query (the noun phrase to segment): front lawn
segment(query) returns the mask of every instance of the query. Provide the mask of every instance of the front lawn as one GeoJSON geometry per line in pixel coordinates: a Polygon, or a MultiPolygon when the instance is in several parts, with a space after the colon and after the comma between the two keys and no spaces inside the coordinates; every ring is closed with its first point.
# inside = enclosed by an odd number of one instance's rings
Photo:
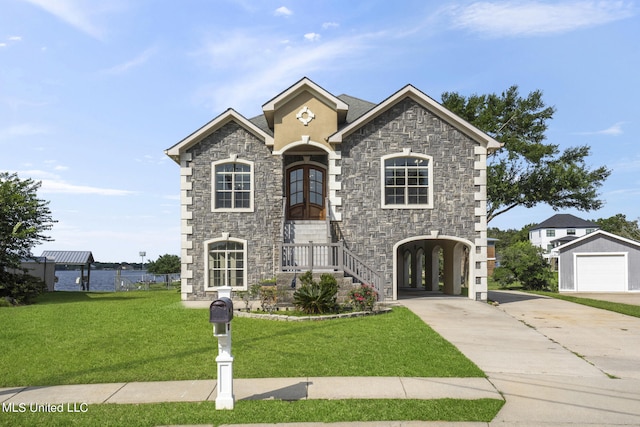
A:
{"type": "MultiPolygon", "coordinates": [[[[209,379],[215,377],[216,368],[217,342],[213,337],[207,309],[187,309],[182,306],[175,291],[100,293],[58,292],[41,295],[36,305],[0,308],[0,341],[2,345],[0,387],[117,382],[209,379]]],[[[303,322],[283,322],[236,317],[233,321],[234,376],[238,378],[326,376],[376,376],[465,377],[484,376],[482,371],[407,309],[396,306],[392,313],[361,318],[303,322]]]]}
{"type": "Polygon", "coordinates": [[[30,427],[35,425],[99,427],[108,426],[140,426],[212,424],[216,426],[223,424],[330,422],[383,421],[418,420],[425,421],[451,421],[490,422],[503,405],[505,401],[491,399],[469,400],[449,399],[427,400],[406,400],[354,399],[352,400],[305,400],[292,402],[278,401],[238,401],[233,411],[216,411],[212,402],[192,403],[171,403],[136,405],[89,405],[87,413],[0,413],[0,425],[5,425],[30,427]]]}

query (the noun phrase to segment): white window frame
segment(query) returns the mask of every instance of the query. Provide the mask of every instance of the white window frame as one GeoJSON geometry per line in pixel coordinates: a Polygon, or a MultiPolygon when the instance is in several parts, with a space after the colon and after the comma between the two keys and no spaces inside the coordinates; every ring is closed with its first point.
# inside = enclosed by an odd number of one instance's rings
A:
{"type": "MultiPolygon", "coordinates": [[[[392,154],[385,155],[381,157],[380,176],[381,198],[381,207],[384,209],[433,209],[433,157],[428,155],[418,153],[414,153],[407,149],[406,149],[401,152],[392,154]],[[386,161],[395,158],[404,158],[402,157],[414,158],[428,161],[428,173],[427,177],[428,181],[427,187],[428,195],[428,203],[424,204],[409,204],[407,194],[405,193],[405,204],[387,204],[386,199],[386,178],[386,161]]],[[[408,186],[404,188],[409,188],[408,186]]]]}
{"type": "MultiPolygon", "coordinates": [[[[209,249],[212,244],[223,242],[229,242],[240,243],[243,248],[243,269],[242,267],[243,275],[243,286],[232,286],[233,290],[247,290],[247,240],[223,236],[222,238],[211,239],[204,242],[204,287],[205,291],[216,291],[220,287],[211,285],[212,277],[210,277],[209,255],[210,249],[209,249]]],[[[224,271],[227,271],[226,267],[224,271]]]]}
{"type": "MultiPolygon", "coordinates": [[[[211,208],[212,212],[254,212],[254,195],[255,191],[254,184],[254,162],[248,160],[238,159],[236,155],[229,158],[212,162],[211,165],[211,208]],[[217,196],[216,181],[217,174],[216,169],[219,166],[226,164],[231,164],[233,163],[241,164],[249,166],[250,183],[249,198],[249,207],[245,208],[226,207],[216,208],[216,200],[217,196]]],[[[232,190],[232,205],[234,204],[235,198],[235,190],[232,190]]]]}

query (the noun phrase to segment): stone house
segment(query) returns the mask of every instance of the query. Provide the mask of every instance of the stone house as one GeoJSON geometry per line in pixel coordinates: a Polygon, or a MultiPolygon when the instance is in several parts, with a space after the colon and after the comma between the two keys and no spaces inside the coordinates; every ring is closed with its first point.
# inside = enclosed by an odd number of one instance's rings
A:
{"type": "Polygon", "coordinates": [[[182,300],[211,300],[218,286],[228,285],[240,291],[261,280],[276,277],[280,283],[287,283],[295,273],[329,271],[352,278],[356,282],[372,284],[378,289],[381,299],[396,299],[401,288],[416,288],[458,295],[466,285],[470,299],[487,299],[486,153],[499,148],[500,144],[409,84],[376,105],[347,95],[336,96],[305,77],[264,104],[262,115],[248,119],[231,108],[165,151],[180,167],[181,191],[181,218],[182,300]]]}

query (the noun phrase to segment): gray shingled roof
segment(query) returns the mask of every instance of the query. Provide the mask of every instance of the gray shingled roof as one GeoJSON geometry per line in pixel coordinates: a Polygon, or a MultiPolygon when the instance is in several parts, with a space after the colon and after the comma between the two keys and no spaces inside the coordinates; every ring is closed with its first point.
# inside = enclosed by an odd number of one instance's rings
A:
{"type": "Polygon", "coordinates": [[[89,251],[43,251],[42,256],[50,259],[54,259],[56,264],[83,265],[95,262],[92,253],[89,251]]]}
{"type": "Polygon", "coordinates": [[[598,225],[590,221],[584,220],[573,215],[569,214],[557,214],[531,228],[530,230],[544,229],[565,228],[599,228],[598,225]]]}

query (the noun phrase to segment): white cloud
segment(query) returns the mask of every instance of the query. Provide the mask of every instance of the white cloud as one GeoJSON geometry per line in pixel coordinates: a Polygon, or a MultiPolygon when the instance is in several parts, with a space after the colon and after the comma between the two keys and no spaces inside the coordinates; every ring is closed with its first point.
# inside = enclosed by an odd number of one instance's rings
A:
{"type": "Polygon", "coordinates": [[[291,10],[284,6],[281,6],[274,11],[274,15],[277,16],[289,16],[293,15],[293,12],[291,10]]]}
{"type": "Polygon", "coordinates": [[[41,181],[41,185],[40,192],[44,194],[58,193],[82,195],[120,196],[124,196],[136,194],[136,192],[127,190],[116,189],[72,184],[62,179],[59,175],[43,170],[25,170],[21,171],[17,171],[18,175],[23,178],[31,178],[36,181],[41,181]]]}
{"type": "Polygon", "coordinates": [[[104,70],[105,73],[110,74],[120,74],[124,73],[133,68],[135,68],[144,64],[151,58],[154,56],[158,48],[152,47],[147,49],[137,56],[131,60],[104,70]]]}
{"type": "Polygon", "coordinates": [[[124,3],[118,0],[107,2],[90,1],[80,0],[23,0],[41,8],[88,35],[97,39],[101,40],[105,38],[106,32],[105,26],[99,22],[105,13],[123,7],[124,3]]]}
{"type": "Polygon", "coordinates": [[[536,1],[477,2],[468,5],[447,7],[443,10],[450,16],[454,28],[463,29],[493,37],[538,36],[542,35],[563,33],[578,29],[593,27],[633,16],[634,9],[632,4],[624,1],[578,1],[551,3],[536,1]]]}
{"type": "Polygon", "coordinates": [[[624,132],[621,126],[627,122],[617,122],[608,128],[601,130],[596,131],[580,132],[576,134],[581,135],[602,135],[617,136],[623,134],[624,132]]]}
{"type": "Polygon", "coordinates": [[[35,125],[30,123],[25,123],[21,124],[16,124],[0,130],[0,141],[7,139],[32,136],[50,133],[48,129],[39,125],[35,125]]]}
{"type": "Polygon", "coordinates": [[[335,22],[326,22],[322,24],[322,28],[325,29],[334,28],[339,27],[339,24],[335,22]]]}
{"type": "Polygon", "coordinates": [[[307,33],[303,36],[306,40],[314,42],[319,40],[321,38],[320,34],[315,33],[311,32],[312,33],[307,33]]]}
{"type": "Polygon", "coordinates": [[[2,47],[6,47],[7,45],[8,44],[4,42],[0,42],[0,48],[2,47]]]}
{"type": "Polygon", "coordinates": [[[222,39],[207,42],[207,47],[198,53],[209,63],[214,72],[218,71],[225,74],[225,85],[213,84],[198,88],[196,92],[196,102],[201,102],[210,107],[214,114],[218,114],[230,106],[245,115],[258,114],[258,107],[278,92],[303,76],[312,77],[311,73],[317,70],[329,69],[339,63],[343,70],[355,63],[362,68],[362,61],[369,58],[369,53],[377,44],[377,40],[387,37],[381,33],[360,35],[338,38],[313,44],[292,42],[288,44],[281,44],[282,34],[259,34],[247,29],[244,33],[239,31],[222,39]],[[233,66],[233,78],[229,78],[226,68],[233,66]],[[271,50],[265,50],[263,46],[270,46],[271,50]]]}
{"type": "Polygon", "coordinates": [[[22,37],[20,36],[10,36],[9,35],[8,40],[13,41],[21,41],[22,39],[22,37]]]}

